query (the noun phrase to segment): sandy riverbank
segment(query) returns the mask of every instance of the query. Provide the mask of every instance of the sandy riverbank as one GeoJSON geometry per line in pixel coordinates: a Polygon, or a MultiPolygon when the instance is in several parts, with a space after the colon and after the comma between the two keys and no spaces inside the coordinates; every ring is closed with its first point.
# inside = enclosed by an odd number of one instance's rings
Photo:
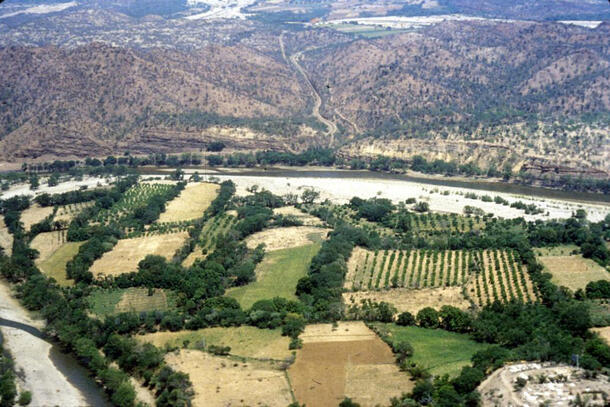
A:
{"type": "MultiPolygon", "coordinates": [[[[75,388],[57,368],[50,358],[51,344],[22,329],[5,326],[0,326],[1,331],[5,341],[5,347],[11,354],[15,362],[15,366],[18,373],[20,385],[27,390],[32,391],[32,399],[31,406],[84,406],[89,405],[79,390],[75,388]]],[[[45,325],[42,321],[33,319],[12,296],[9,286],[5,281],[0,280],[0,318],[41,329],[45,325]]]]}

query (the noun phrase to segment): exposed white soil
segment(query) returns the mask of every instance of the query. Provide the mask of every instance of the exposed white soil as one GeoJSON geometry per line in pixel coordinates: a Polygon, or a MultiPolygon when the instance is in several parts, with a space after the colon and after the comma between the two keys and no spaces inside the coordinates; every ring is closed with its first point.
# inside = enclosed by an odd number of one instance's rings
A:
{"type": "MultiPolygon", "coordinates": [[[[11,327],[1,326],[0,330],[5,340],[5,347],[13,357],[21,387],[32,392],[32,401],[30,405],[39,407],[52,406],[86,406],[87,403],[80,391],[74,387],[52,362],[49,355],[52,345],[45,341],[23,330],[11,327]]],[[[0,318],[42,329],[44,322],[33,319],[23,307],[13,298],[9,287],[5,281],[0,280],[0,318]]]]}
{"type": "Polygon", "coordinates": [[[522,217],[526,220],[568,218],[578,209],[585,209],[589,220],[596,222],[603,220],[610,211],[610,205],[583,203],[531,196],[524,196],[506,193],[441,186],[437,186],[409,181],[373,179],[345,178],[271,177],[273,176],[258,177],[234,175],[214,175],[222,181],[230,179],[237,185],[237,194],[241,196],[249,195],[248,188],[257,185],[279,195],[290,193],[300,194],[310,187],[320,192],[320,201],[327,199],[335,203],[345,203],[355,196],[365,199],[374,197],[387,198],[396,203],[411,198],[428,202],[431,211],[462,214],[465,206],[477,207],[488,213],[507,219],[522,217]],[[500,196],[510,202],[521,201],[527,204],[534,204],[545,212],[537,215],[527,215],[521,210],[492,202],[484,202],[478,199],[468,199],[463,195],[467,192],[474,192],[478,195],[500,196]],[[449,195],[442,195],[446,190],[449,195]]]}
{"type": "Polygon", "coordinates": [[[570,407],[578,395],[584,399],[588,399],[588,406],[604,406],[603,393],[610,394],[610,385],[607,377],[600,374],[595,378],[586,378],[584,370],[571,366],[535,363],[523,363],[504,367],[491,374],[477,389],[481,395],[483,407],[491,406],[522,407],[536,407],[544,404],[553,407],[570,407]],[[517,386],[517,378],[527,381],[523,387],[517,386]]]}
{"type": "Polygon", "coordinates": [[[0,194],[0,198],[5,199],[20,195],[35,196],[45,193],[54,194],[67,192],[77,190],[85,185],[88,188],[94,188],[100,185],[103,186],[107,185],[114,181],[114,178],[106,178],[86,177],[81,181],[65,181],[54,187],[50,187],[46,184],[46,180],[41,180],[39,189],[31,190],[29,184],[17,184],[12,186],[6,191],[0,194]]]}

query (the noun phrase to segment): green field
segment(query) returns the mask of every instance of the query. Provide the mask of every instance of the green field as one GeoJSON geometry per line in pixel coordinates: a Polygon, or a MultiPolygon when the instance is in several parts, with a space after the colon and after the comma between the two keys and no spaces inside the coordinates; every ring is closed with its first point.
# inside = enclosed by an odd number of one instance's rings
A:
{"type": "Polygon", "coordinates": [[[90,309],[95,315],[101,316],[105,316],[123,312],[139,312],[159,310],[167,310],[175,307],[175,299],[171,292],[159,289],[154,289],[151,296],[146,288],[130,288],[126,289],[96,290],[88,297],[90,309]]]}
{"type": "Polygon", "coordinates": [[[416,327],[403,327],[393,324],[376,323],[375,326],[382,331],[386,331],[393,341],[407,341],[413,346],[414,352],[411,360],[420,365],[429,369],[433,375],[441,375],[448,374],[453,377],[457,376],[460,372],[462,367],[470,364],[471,357],[478,351],[484,349],[487,345],[475,342],[466,335],[446,331],[438,329],[428,329],[416,327]]]}
{"type": "Polygon", "coordinates": [[[300,278],[306,276],[311,260],[317,253],[321,246],[320,242],[316,244],[281,250],[266,253],[262,262],[256,268],[257,280],[250,284],[229,290],[227,294],[228,296],[236,299],[244,309],[248,309],[257,301],[263,299],[269,299],[275,297],[280,297],[292,300],[296,300],[295,292],[297,283],[300,278]]]}
{"type": "Polygon", "coordinates": [[[69,242],[64,244],[57,250],[46,260],[40,263],[39,268],[44,274],[55,279],[60,286],[71,286],[75,282],[67,279],[66,270],[66,264],[76,256],[81,245],[86,242],[69,242]]]}
{"type": "Polygon", "coordinates": [[[134,337],[139,341],[151,343],[158,347],[163,347],[167,344],[171,347],[184,347],[186,344],[188,348],[199,349],[212,345],[221,346],[227,346],[231,348],[230,354],[238,356],[262,359],[272,359],[281,360],[291,355],[289,348],[289,338],[281,335],[281,330],[260,329],[249,326],[221,328],[223,327],[208,328],[192,331],[166,332],[160,332],[134,337]]]}

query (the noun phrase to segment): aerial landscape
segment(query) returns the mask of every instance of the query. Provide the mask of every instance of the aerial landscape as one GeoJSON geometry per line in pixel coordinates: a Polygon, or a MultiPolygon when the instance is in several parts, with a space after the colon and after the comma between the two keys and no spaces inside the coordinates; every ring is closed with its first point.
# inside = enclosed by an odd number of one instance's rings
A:
{"type": "Polygon", "coordinates": [[[610,406],[610,2],[601,0],[7,0],[0,2],[0,396],[0,407],[20,406],[333,407],[467,407],[610,406]]]}

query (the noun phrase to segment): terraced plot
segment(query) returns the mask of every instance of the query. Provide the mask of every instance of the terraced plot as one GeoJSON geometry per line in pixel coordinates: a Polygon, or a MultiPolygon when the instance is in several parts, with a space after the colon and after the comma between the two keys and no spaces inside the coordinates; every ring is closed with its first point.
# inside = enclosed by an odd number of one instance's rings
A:
{"type": "Polygon", "coordinates": [[[586,259],[581,255],[554,255],[549,256],[539,256],[538,259],[543,265],[546,271],[552,274],[552,282],[560,286],[564,286],[570,288],[571,290],[584,289],[588,283],[592,281],[605,280],[610,281],[610,273],[591,259],[586,259]]]}

